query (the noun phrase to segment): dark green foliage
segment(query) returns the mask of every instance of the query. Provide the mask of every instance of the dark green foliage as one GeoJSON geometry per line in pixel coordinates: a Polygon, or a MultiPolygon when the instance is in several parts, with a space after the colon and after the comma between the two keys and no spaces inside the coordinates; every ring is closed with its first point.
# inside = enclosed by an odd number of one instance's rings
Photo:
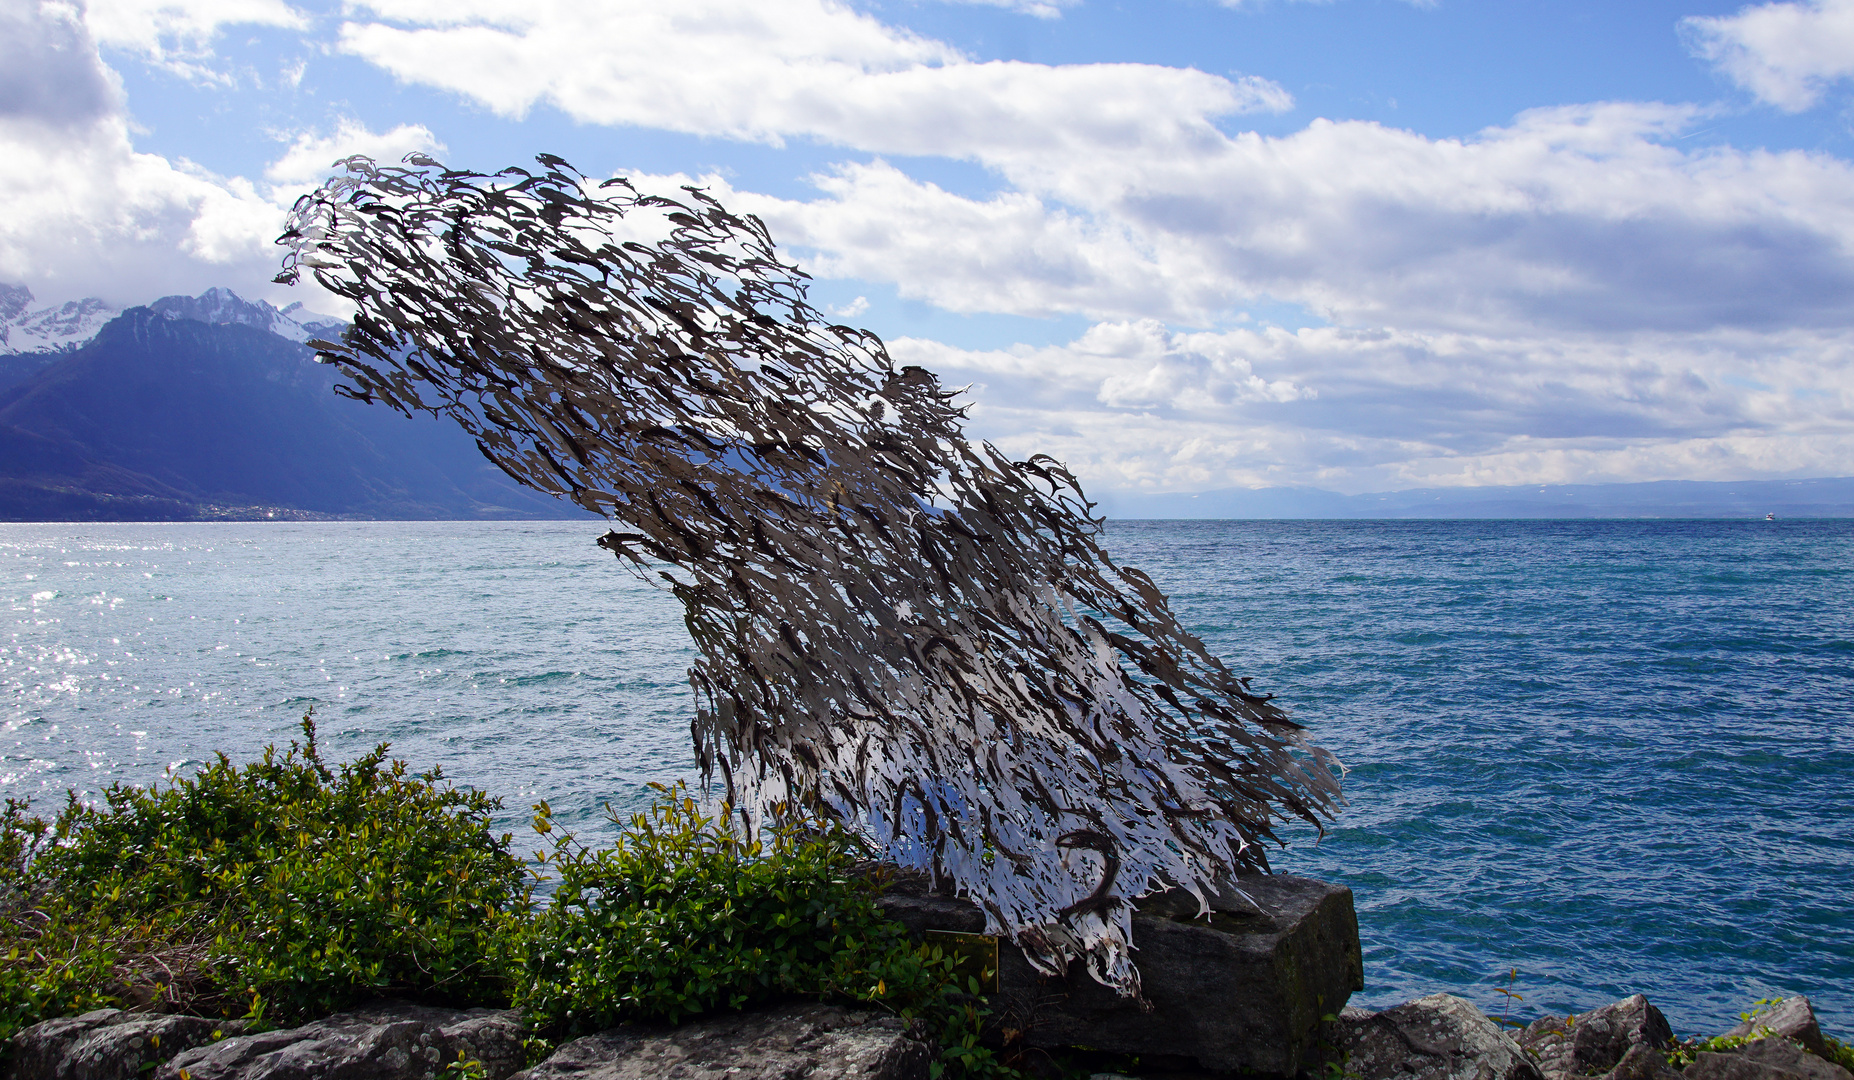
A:
{"type": "Polygon", "coordinates": [[[1850,1046],[1833,1037],[1824,1035],[1824,1041],[1829,1052],[1829,1059],[1844,1068],[1854,1073],[1854,1046],[1850,1046]]]}
{"type": "MultiPolygon", "coordinates": [[[[646,812],[631,817],[616,847],[593,851],[560,836],[548,857],[560,880],[552,902],[517,934],[512,966],[518,983],[515,998],[530,1023],[558,1039],[632,1020],[677,1021],[699,1013],[738,1009],[758,1001],[789,996],[843,999],[880,1006],[927,1023],[943,1047],[935,1075],[1008,1075],[979,1037],[986,1014],[976,979],[958,980],[954,959],[936,948],[915,945],[876,906],[883,879],[859,861],[863,845],[837,825],[821,821],[763,831],[761,841],[742,841],[720,820],[704,815],[683,789],[658,788],[659,797],[646,812]]],[[[536,805],[536,829],[553,833],[549,807],[536,805]]]]}
{"type": "MultiPolygon", "coordinates": [[[[568,1035],[632,1019],[676,1021],[691,1014],[734,1009],[775,996],[841,991],[860,965],[891,952],[900,941],[898,929],[882,917],[874,904],[880,888],[872,877],[857,874],[858,843],[835,825],[767,830],[760,841],[746,841],[701,811],[683,789],[663,789],[649,810],[632,817],[614,848],[589,850],[562,836],[549,859],[560,879],[551,906],[538,914],[520,940],[518,1003],[538,1022],[568,1035]]],[[[537,805],[536,828],[544,834],[554,831],[546,803],[537,805]]]]}
{"type": "MultiPolygon", "coordinates": [[[[835,958],[860,951],[884,926],[867,884],[852,879],[853,843],[839,830],[805,835],[789,829],[770,834],[765,843],[743,841],[708,817],[681,790],[668,791],[646,813],[636,815],[614,848],[594,851],[559,838],[551,859],[560,880],[552,902],[520,937],[518,1002],[536,1023],[567,1035],[597,1030],[626,1019],[678,1020],[687,1015],[744,1006],[776,995],[823,993],[835,958]]],[[[546,803],[537,806],[536,827],[545,834],[553,830],[546,803]]]]}
{"type": "Polygon", "coordinates": [[[223,757],[194,776],[150,791],[114,784],[94,808],[72,802],[51,822],[28,817],[23,804],[9,803],[0,836],[5,908],[2,1033],[42,1018],[110,1005],[256,1015],[275,1023],[320,1015],[380,993],[456,1002],[505,1001],[506,989],[495,961],[502,920],[526,909],[525,868],[488,826],[495,799],[442,784],[439,773],[409,774],[404,762],[387,761],[385,746],[333,771],[317,753],[312,720],[305,718],[306,743],[239,768],[223,757]]]}
{"type": "Polygon", "coordinates": [[[8,798],[0,829],[0,942],[5,961],[0,964],[0,1039],[9,1038],[14,1031],[48,1017],[74,1014],[116,1003],[110,988],[119,957],[135,956],[142,933],[132,921],[115,919],[109,912],[97,911],[89,896],[74,898],[60,897],[37,871],[40,856],[56,837],[52,825],[29,815],[26,802],[8,798]]]}

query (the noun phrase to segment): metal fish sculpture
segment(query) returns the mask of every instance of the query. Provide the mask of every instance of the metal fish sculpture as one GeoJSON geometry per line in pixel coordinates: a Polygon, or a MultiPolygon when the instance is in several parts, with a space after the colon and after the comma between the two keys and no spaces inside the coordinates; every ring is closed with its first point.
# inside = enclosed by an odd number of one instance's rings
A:
{"type": "Polygon", "coordinates": [[[1083,959],[1095,980],[1137,996],[1129,900],[1175,886],[1200,899],[1235,872],[1264,870],[1277,822],[1329,818],[1340,800],[1335,761],[1181,626],[1148,576],[1110,560],[1076,478],[1047,456],[1017,462],[962,435],[963,411],[927,370],[894,365],[876,334],[832,323],[806,301],[806,276],[780,259],[764,225],[689,187],[678,200],[640,192],[622,178],[595,183],[555,156],[539,156],[540,171],[462,172],[416,154],[395,168],[351,157],[325,186],[296,202],[285,235],[284,283],[305,272],[358,308],[343,340],[312,344],[347,375],[349,397],[453,417],[512,478],[612,519],[599,543],[681,599],[696,647],[694,742],[701,769],[720,776],[746,830],[796,805],[828,814],[986,910],[989,931],[1012,938],[1048,974],[1083,959]]]}

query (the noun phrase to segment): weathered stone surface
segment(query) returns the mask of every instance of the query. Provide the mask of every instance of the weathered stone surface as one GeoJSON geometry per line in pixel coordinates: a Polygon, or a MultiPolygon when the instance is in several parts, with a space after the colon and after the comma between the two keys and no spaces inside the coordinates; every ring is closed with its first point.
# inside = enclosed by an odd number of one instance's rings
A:
{"type": "Polygon", "coordinates": [[[1773,1034],[1795,1041],[1814,1054],[1826,1060],[1828,1053],[1824,1038],[1808,998],[1801,995],[1785,999],[1770,1008],[1735,1026],[1725,1034],[1729,1036],[1750,1036],[1766,1030],[1773,1034]]]}
{"type": "Polygon", "coordinates": [[[180,1054],[155,1073],[155,1080],[180,1080],[183,1069],[188,1080],[426,1080],[460,1055],[480,1061],[490,1080],[504,1080],[522,1065],[522,1031],[515,1012],[483,1009],[458,1010],[420,1006],[397,1001],[378,1001],[301,1027],[239,1036],[180,1054]]]}
{"type": "Polygon", "coordinates": [[[567,1043],[542,1063],[516,1076],[514,1080],[653,1080],[661,1077],[706,1080],[926,1080],[934,1057],[932,1046],[896,1018],[882,1013],[811,1004],[716,1016],[672,1028],[626,1025],[567,1043]]]}
{"type": "Polygon", "coordinates": [[[1468,1001],[1451,995],[1437,994],[1365,1016],[1348,1009],[1332,1027],[1334,1041],[1344,1058],[1343,1070],[1364,1080],[1543,1080],[1538,1067],[1513,1039],[1468,1001]]]}
{"type": "Polygon", "coordinates": [[[1671,1029],[1663,1014],[1640,994],[1572,1017],[1545,1017],[1530,1024],[1515,1040],[1533,1055],[1547,1079],[1601,1074],[1616,1067],[1635,1046],[1645,1046],[1657,1051],[1665,1048],[1673,1038],[1671,1029]]]}
{"type": "Polygon", "coordinates": [[[243,1023],[187,1016],[144,1014],[105,1008],[75,1017],[47,1020],[15,1034],[5,1075],[10,1080],[137,1080],[148,1065],[161,1063],[186,1050],[211,1042],[216,1031],[234,1035],[243,1029],[243,1023]]]}
{"type": "Polygon", "coordinates": [[[1756,1041],[1736,1050],[1716,1053],[1700,1052],[1684,1073],[1686,1080],[1850,1080],[1848,1071],[1807,1051],[1797,1044],[1780,1037],[1756,1041]]]}
{"type": "Polygon", "coordinates": [[[1808,1080],[1854,1080],[1848,1070],[1808,1050],[1798,1042],[1778,1036],[1758,1040],[1747,1044],[1736,1051],[1736,1056],[1801,1076],[1808,1080]]]}
{"type": "Polygon", "coordinates": [[[1602,1075],[1601,1080],[1680,1080],[1681,1073],[1667,1063],[1664,1049],[1644,1043],[1637,1043],[1628,1049],[1618,1063],[1602,1075]]]}
{"type": "Polygon", "coordinates": [[[1683,1075],[1689,1080],[1801,1080],[1799,1074],[1764,1064],[1735,1053],[1698,1052],[1695,1056],[1695,1061],[1685,1069],[1683,1075]]]}
{"type": "MultiPolygon", "coordinates": [[[[1196,900],[1178,891],[1142,899],[1133,922],[1136,956],[1148,1009],[1094,982],[1077,964],[1064,979],[1038,975],[1017,947],[1002,942],[999,949],[999,993],[992,999],[998,1020],[1031,1047],[1087,1046],[1104,1052],[1189,1058],[1206,1069],[1292,1076],[1313,1059],[1322,1016],[1339,1012],[1352,991],[1363,987],[1362,961],[1351,891],[1344,887],[1287,875],[1244,875],[1212,900],[1210,918],[1198,918],[1196,900]]],[[[943,897],[892,893],[881,900],[886,912],[918,934],[933,930],[982,934],[985,915],[970,902],[943,897]]]]}

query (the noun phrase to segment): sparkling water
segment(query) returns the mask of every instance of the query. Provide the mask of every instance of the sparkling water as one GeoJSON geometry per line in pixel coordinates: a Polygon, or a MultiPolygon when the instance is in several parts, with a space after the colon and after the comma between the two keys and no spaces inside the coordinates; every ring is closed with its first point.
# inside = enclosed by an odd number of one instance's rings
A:
{"type": "MultiPolygon", "coordinates": [[[[1347,765],[1348,808],[1317,844],[1311,828],[1285,828],[1275,868],[1348,883],[1358,900],[1368,987],[1353,1003],[1382,1006],[1443,989],[1500,1013],[1503,986],[1523,995],[1510,1016],[1579,1010],[1641,990],[1686,1034],[1721,1031],[1755,998],[1807,992],[1830,1031],[1854,1035],[1854,788],[1854,522],[1401,522],[1116,522],[1108,549],[1154,576],[1193,631],[1280,701],[1347,765]]],[[[0,792],[49,804],[69,789],[90,797],[111,781],[150,783],[224,753],[237,761],[296,736],[301,713],[314,706],[327,757],[346,760],[383,741],[409,761],[505,798],[505,827],[524,836],[529,805],[544,797],[582,837],[609,835],[601,808],[636,809],[653,783],[693,777],[687,640],[677,604],[592,545],[598,522],[0,525],[0,592],[13,611],[1,669],[10,695],[0,742],[0,792]]]]}

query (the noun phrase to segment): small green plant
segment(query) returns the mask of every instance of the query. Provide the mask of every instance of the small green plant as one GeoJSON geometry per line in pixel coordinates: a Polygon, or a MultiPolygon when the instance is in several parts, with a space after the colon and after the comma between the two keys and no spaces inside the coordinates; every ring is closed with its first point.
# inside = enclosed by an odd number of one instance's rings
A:
{"type": "Polygon", "coordinates": [[[480,1060],[468,1058],[465,1051],[459,1050],[456,1059],[447,1063],[437,1074],[434,1080],[488,1080],[488,1071],[480,1060]]]}
{"type": "Polygon", "coordinates": [[[1513,1005],[1524,1000],[1524,996],[1513,989],[1517,976],[1517,967],[1512,967],[1507,976],[1506,986],[1495,986],[1495,992],[1503,995],[1504,999],[1502,1010],[1499,1016],[1493,1018],[1495,1022],[1503,1027],[1522,1029],[1528,1026],[1525,1022],[1509,1018],[1508,1013],[1513,1005]]]}
{"type": "Polygon", "coordinates": [[[1749,1034],[1732,1036],[1715,1036],[1703,1039],[1675,1040],[1664,1053],[1667,1063],[1676,1068],[1683,1069],[1695,1062],[1697,1054],[1703,1052],[1722,1053],[1737,1049],[1752,1042],[1771,1037],[1774,1033],[1767,1028],[1760,1028],[1749,1034]]]}

